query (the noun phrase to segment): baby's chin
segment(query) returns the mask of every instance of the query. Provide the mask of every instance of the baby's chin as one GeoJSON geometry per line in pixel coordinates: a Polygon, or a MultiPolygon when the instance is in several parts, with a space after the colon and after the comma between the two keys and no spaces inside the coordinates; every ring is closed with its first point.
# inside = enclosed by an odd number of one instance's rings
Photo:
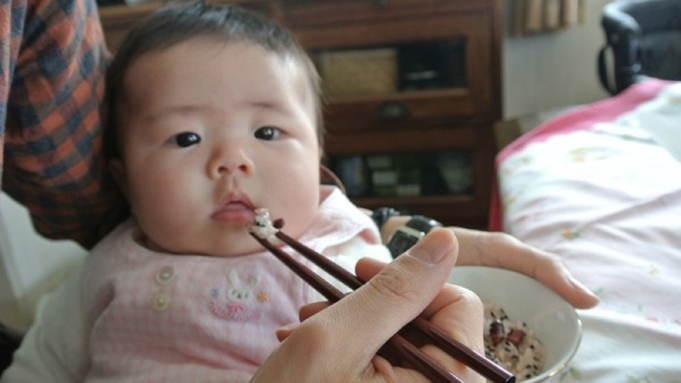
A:
{"type": "Polygon", "coordinates": [[[220,257],[239,257],[251,255],[265,251],[261,245],[250,236],[246,239],[251,240],[246,243],[242,243],[225,246],[220,246],[213,249],[206,249],[202,254],[207,256],[220,257]]]}
{"type": "Polygon", "coordinates": [[[141,237],[136,241],[144,247],[155,252],[166,253],[178,255],[195,255],[217,257],[236,257],[245,256],[264,251],[261,245],[244,230],[244,234],[236,236],[224,236],[213,241],[208,240],[196,241],[155,241],[147,236],[141,237]]]}

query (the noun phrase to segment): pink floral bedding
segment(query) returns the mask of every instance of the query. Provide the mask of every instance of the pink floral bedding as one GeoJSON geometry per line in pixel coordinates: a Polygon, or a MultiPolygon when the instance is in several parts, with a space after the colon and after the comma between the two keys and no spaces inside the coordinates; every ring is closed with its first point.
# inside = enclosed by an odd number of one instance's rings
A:
{"type": "Polygon", "coordinates": [[[532,245],[560,255],[574,274],[601,297],[601,304],[594,309],[580,311],[584,332],[580,349],[571,363],[553,382],[681,383],[681,163],[647,134],[647,125],[661,116],[678,128],[677,138],[681,141],[681,84],[650,80],[634,86],[619,96],[578,109],[548,122],[522,137],[501,152],[497,159],[497,191],[491,219],[491,229],[505,231],[532,245]]]}

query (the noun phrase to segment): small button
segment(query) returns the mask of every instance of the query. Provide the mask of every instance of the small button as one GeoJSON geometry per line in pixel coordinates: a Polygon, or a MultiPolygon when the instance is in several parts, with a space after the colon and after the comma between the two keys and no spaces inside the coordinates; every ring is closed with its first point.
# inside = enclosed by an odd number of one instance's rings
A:
{"type": "Polygon", "coordinates": [[[170,266],[166,266],[161,269],[157,274],[155,278],[158,283],[162,285],[164,285],[168,283],[173,279],[174,275],[174,269],[170,266]]]}
{"type": "Polygon", "coordinates": [[[153,297],[153,308],[157,311],[163,311],[167,309],[170,303],[170,298],[163,292],[157,292],[153,297]]]}

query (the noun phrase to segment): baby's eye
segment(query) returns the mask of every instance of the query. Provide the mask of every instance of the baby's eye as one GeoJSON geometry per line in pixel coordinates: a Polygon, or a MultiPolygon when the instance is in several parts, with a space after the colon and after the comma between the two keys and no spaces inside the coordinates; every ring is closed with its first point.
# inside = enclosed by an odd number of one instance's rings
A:
{"type": "Polygon", "coordinates": [[[264,140],[273,140],[277,138],[281,135],[281,131],[277,128],[269,126],[265,126],[260,128],[256,130],[255,135],[256,138],[264,140]]]}
{"type": "Polygon", "coordinates": [[[197,144],[201,141],[201,137],[195,133],[189,132],[184,132],[178,134],[171,138],[171,143],[172,143],[180,147],[188,147],[197,144]]]}

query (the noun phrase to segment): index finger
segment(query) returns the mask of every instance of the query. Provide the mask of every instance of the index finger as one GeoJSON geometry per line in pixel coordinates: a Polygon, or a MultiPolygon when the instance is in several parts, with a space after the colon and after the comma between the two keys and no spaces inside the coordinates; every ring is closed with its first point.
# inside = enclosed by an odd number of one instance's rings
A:
{"type": "MultiPolygon", "coordinates": [[[[342,334],[342,343],[361,345],[365,351],[362,362],[368,363],[382,345],[404,326],[422,312],[439,293],[456,261],[458,250],[458,244],[452,232],[445,229],[434,229],[410,250],[385,267],[359,289],[320,313],[322,318],[333,322],[338,334],[342,334]]],[[[320,320],[320,315],[316,315],[311,320],[320,320]]]]}
{"type": "MultiPolygon", "coordinates": [[[[444,332],[450,337],[466,345],[480,354],[484,354],[483,329],[483,306],[478,296],[471,291],[462,287],[448,284],[444,284],[440,291],[430,304],[423,311],[422,316],[444,332]]],[[[483,377],[445,352],[432,345],[425,345],[422,350],[466,382],[484,381],[483,377]]],[[[367,280],[382,270],[387,264],[371,258],[364,258],[357,263],[356,272],[360,279],[367,280]]],[[[419,340],[413,338],[419,344],[428,343],[429,339],[423,338],[419,340]]],[[[419,337],[419,332],[410,332],[411,336],[419,337]]]]}

